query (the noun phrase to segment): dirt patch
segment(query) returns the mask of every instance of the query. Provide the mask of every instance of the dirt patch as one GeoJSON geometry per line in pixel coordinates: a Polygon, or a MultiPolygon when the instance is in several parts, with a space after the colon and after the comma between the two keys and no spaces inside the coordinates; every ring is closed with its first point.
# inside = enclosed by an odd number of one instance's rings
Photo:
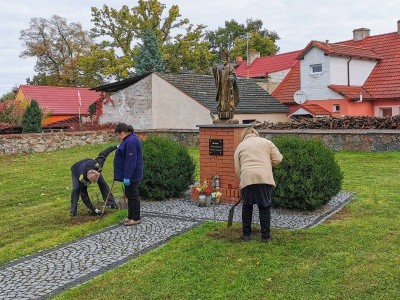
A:
{"type": "MultiPolygon", "coordinates": [[[[226,229],[221,229],[209,232],[207,235],[208,237],[219,240],[222,240],[226,242],[233,243],[237,243],[241,242],[240,238],[242,234],[242,227],[235,227],[231,227],[226,229]]],[[[261,234],[260,228],[254,227],[252,230],[252,235],[256,236],[260,236],[261,234]]]]}
{"type": "Polygon", "coordinates": [[[330,217],[326,222],[326,223],[330,223],[330,222],[338,220],[345,220],[347,219],[351,216],[351,212],[350,211],[347,207],[343,207],[342,209],[330,217]]]}
{"type": "MultiPolygon", "coordinates": [[[[89,213],[87,214],[85,216],[85,214],[74,216],[76,217],[70,217],[69,221],[68,219],[68,224],[71,225],[77,225],[86,223],[91,222],[95,220],[100,219],[100,216],[98,215],[90,215],[89,213]]],[[[107,212],[105,211],[103,216],[104,218],[107,214],[107,212]]]]}

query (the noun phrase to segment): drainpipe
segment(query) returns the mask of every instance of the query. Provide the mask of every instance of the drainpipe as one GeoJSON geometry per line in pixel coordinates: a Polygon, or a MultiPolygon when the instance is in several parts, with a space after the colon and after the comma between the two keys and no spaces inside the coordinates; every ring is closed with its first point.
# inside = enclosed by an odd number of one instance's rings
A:
{"type": "Polygon", "coordinates": [[[352,57],[348,60],[347,65],[347,72],[348,86],[350,86],[350,69],[349,65],[351,60],[352,60],[352,57]]]}

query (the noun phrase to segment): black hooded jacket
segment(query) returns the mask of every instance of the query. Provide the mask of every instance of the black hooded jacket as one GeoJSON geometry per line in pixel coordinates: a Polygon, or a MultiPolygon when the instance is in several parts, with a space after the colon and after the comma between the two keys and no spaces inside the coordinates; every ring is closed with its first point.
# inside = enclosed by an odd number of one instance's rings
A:
{"type": "Polygon", "coordinates": [[[98,157],[95,159],[87,158],[79,161],[73,164],[71,168],[72,174],[77,177],[78,177],[81,182],[85,185],[89,185],[91,183],[90,182],[87,177],[87,172],[90,170],[95,170],[101,173],[104,164],[107,157],[111,152],[116,150],[118,146],[112,146],[108,148],[99,153],[98,157]]]}

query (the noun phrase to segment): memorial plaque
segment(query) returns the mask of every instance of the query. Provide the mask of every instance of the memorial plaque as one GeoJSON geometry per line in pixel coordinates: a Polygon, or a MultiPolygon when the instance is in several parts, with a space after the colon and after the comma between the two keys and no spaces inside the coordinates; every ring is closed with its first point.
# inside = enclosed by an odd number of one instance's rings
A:
{"type": "Polygon", "coordinates": [[[209,154],[212,155],[223,155],[223,140],[221,139],[209,139],[209,154]]]}

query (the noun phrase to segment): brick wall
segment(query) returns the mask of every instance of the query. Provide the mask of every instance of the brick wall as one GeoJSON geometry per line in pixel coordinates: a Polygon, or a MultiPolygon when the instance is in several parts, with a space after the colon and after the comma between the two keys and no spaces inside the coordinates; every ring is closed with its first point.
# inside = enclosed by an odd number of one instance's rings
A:
{"type": "MultiPolygon", "coordinates": [[[[199,138],[200,160],[200,180],[202,184],[206,179],[209,183],[215,175],[219,175],[220,187],[219,191],[222,193],[221,202],[226,203],[236,202],[239,198],[240,188],[238,179],[236,176],[234,165],[234,153],[237,146],[240,142],[241,132],[246,125],[224,125],[220,126],[216,125],[212,125],[208,126],[199,126],[199,138]],[[223,140],[223,155],[216,155],[210,154],[210,149],[209,144],[210,140],[223,140]]],[[[198,198],[199,194],[194,187],[192,190],[192,199],[195,200],[198,198]]]]}

